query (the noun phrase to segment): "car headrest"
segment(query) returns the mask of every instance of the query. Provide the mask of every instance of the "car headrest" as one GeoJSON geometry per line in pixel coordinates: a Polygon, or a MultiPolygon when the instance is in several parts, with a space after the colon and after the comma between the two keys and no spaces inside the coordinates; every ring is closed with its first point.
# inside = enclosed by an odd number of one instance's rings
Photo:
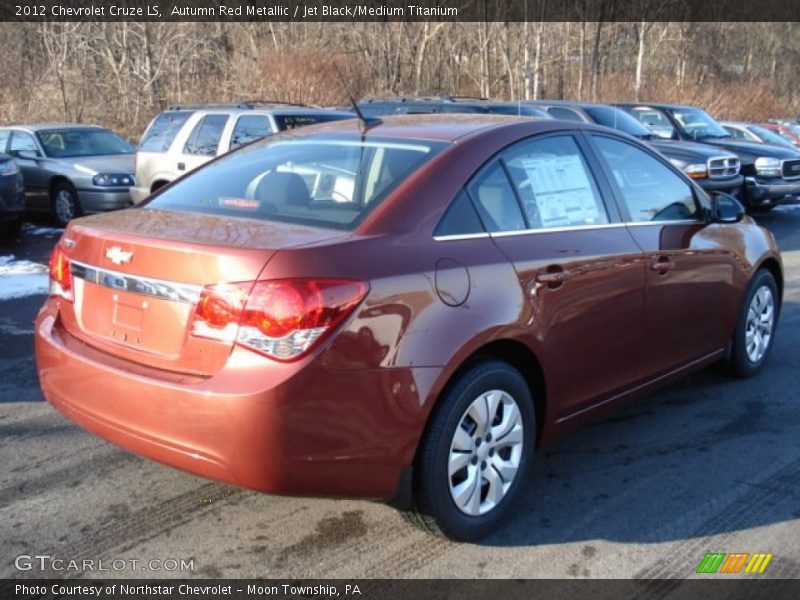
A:
{"type": "Polygon", "coordinates": [[[307,185],[301,176],[295,173],[273,171],[264,176],[257,185],[254,196],[259,201],[276,207],[285,206],[296,206],[305,207],[311,203],[311,197],[307,185]]]}

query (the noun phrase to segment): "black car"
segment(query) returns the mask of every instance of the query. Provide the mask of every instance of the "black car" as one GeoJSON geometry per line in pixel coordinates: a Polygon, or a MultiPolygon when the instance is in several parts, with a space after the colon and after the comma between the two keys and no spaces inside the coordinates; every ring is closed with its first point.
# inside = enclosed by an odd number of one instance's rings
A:
{"type": "Polygon", "coordinates": [[[624,111],[609,105],[593,103],[552,100],[536,100],[527,103],[545,110],[556,119],[590,122],[613,128],[645,141],[658,150],[674,165],[695,181],[707,192],[721,191],[738,196],[741,190],[744,178],[739,172],[740,166],[738,157],[734,153],[722,151],[718,147],[691,142],[664,139],[656,135],[624,111]]]}
{"type": "Polygon", "coordinates": [[[0,153],[0,233],[6,233],[15,234],[20,228],[25,207],[25,190],[22,175],[19,167],[13,157],[0,153]]]}
{"type": "Polygon", "coordinates": [[[736,154],[741,162],[741,171],[744,176],[742,199],[749,209],[767,210],[778,204],[796,201],[800,193],[800,152],[790,148],[736,140],[716,121],[702,109],[690,106],[662,104],[620,103],[615,105],[623,109],[659,136],[675,140],[687,140],[710,144],[736,154]]]}
{"type": "Polygon", "coordinates": [[[385,97],[369,97],[364,99],[358,104],[361,111],[366,117],[375,117],[405,114],[458,113],[487,114],[498,114],[518,116],[525,116],[543,119],[552,118],[544,111],[521,102],[511,102],[495,101],[484,98],[474,98],[459,96],[387,96],[385,97]]]}

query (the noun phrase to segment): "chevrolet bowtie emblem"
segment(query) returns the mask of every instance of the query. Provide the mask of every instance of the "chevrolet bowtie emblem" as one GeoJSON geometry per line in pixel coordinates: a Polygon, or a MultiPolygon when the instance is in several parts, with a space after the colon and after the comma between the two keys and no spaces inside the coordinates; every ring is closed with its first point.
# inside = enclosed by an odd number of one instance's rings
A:
{"type": "Polygon", "coordinates": [[[113,246],[106,249],[105,257],[113,263],[119,265],[130,262],[134,252],[123,251],[121,247],[113,246]]]}

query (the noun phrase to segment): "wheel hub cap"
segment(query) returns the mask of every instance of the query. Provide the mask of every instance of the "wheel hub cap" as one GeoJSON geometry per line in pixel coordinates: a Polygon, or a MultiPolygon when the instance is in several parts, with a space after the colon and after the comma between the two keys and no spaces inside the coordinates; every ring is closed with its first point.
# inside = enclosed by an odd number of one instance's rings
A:
{"type": "Polygon", "coordinates": [[[523,449],[523,425],[518,405],[511,395],[501,390],[492,390],[482,394],[473,401],[464,413],[455,431],[449,452],[448,477],[451,497],[461,511],[471,516],[479,516],[492,510],[503,498],[511,487],[519,467],[523,449]]]}
{"type": "Polygon", "coordinates": [[[768,286],[761,286],[753,296],[747,314],[745,330],[745,346],[747,355],[750,362],[755,363],[761,360],[767,352],[771,341],[775,314],[775,306],[772,291],[768,286]]]}
{"type": "Polygon", "coordinates": [[[56,208],[56,214],[61,221],[68,221],[74,217],[74,213],[72,200],[68,192],[62,190],[57,193],[55,202],[56,208]]]}

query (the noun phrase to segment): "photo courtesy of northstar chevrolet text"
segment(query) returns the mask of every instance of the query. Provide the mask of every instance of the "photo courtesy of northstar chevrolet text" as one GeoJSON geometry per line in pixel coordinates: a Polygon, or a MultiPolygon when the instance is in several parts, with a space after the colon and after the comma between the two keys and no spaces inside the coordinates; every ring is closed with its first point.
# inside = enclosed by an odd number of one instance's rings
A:
{"type": "Polygon", "coordinates": [[[800,454],[796,394],[800,338],[800,27],[789,5],[722,8],[691,0],[673,6],[650,0],[439,2],[75,2],[14,5],[0,11],[0,37],[6,58],[0,66],[0,476],[1,597],[349,597],[384,598],[439,595],[640,598],[646,588],[674,598],[797,597],[800,574],[800,454]]]}

